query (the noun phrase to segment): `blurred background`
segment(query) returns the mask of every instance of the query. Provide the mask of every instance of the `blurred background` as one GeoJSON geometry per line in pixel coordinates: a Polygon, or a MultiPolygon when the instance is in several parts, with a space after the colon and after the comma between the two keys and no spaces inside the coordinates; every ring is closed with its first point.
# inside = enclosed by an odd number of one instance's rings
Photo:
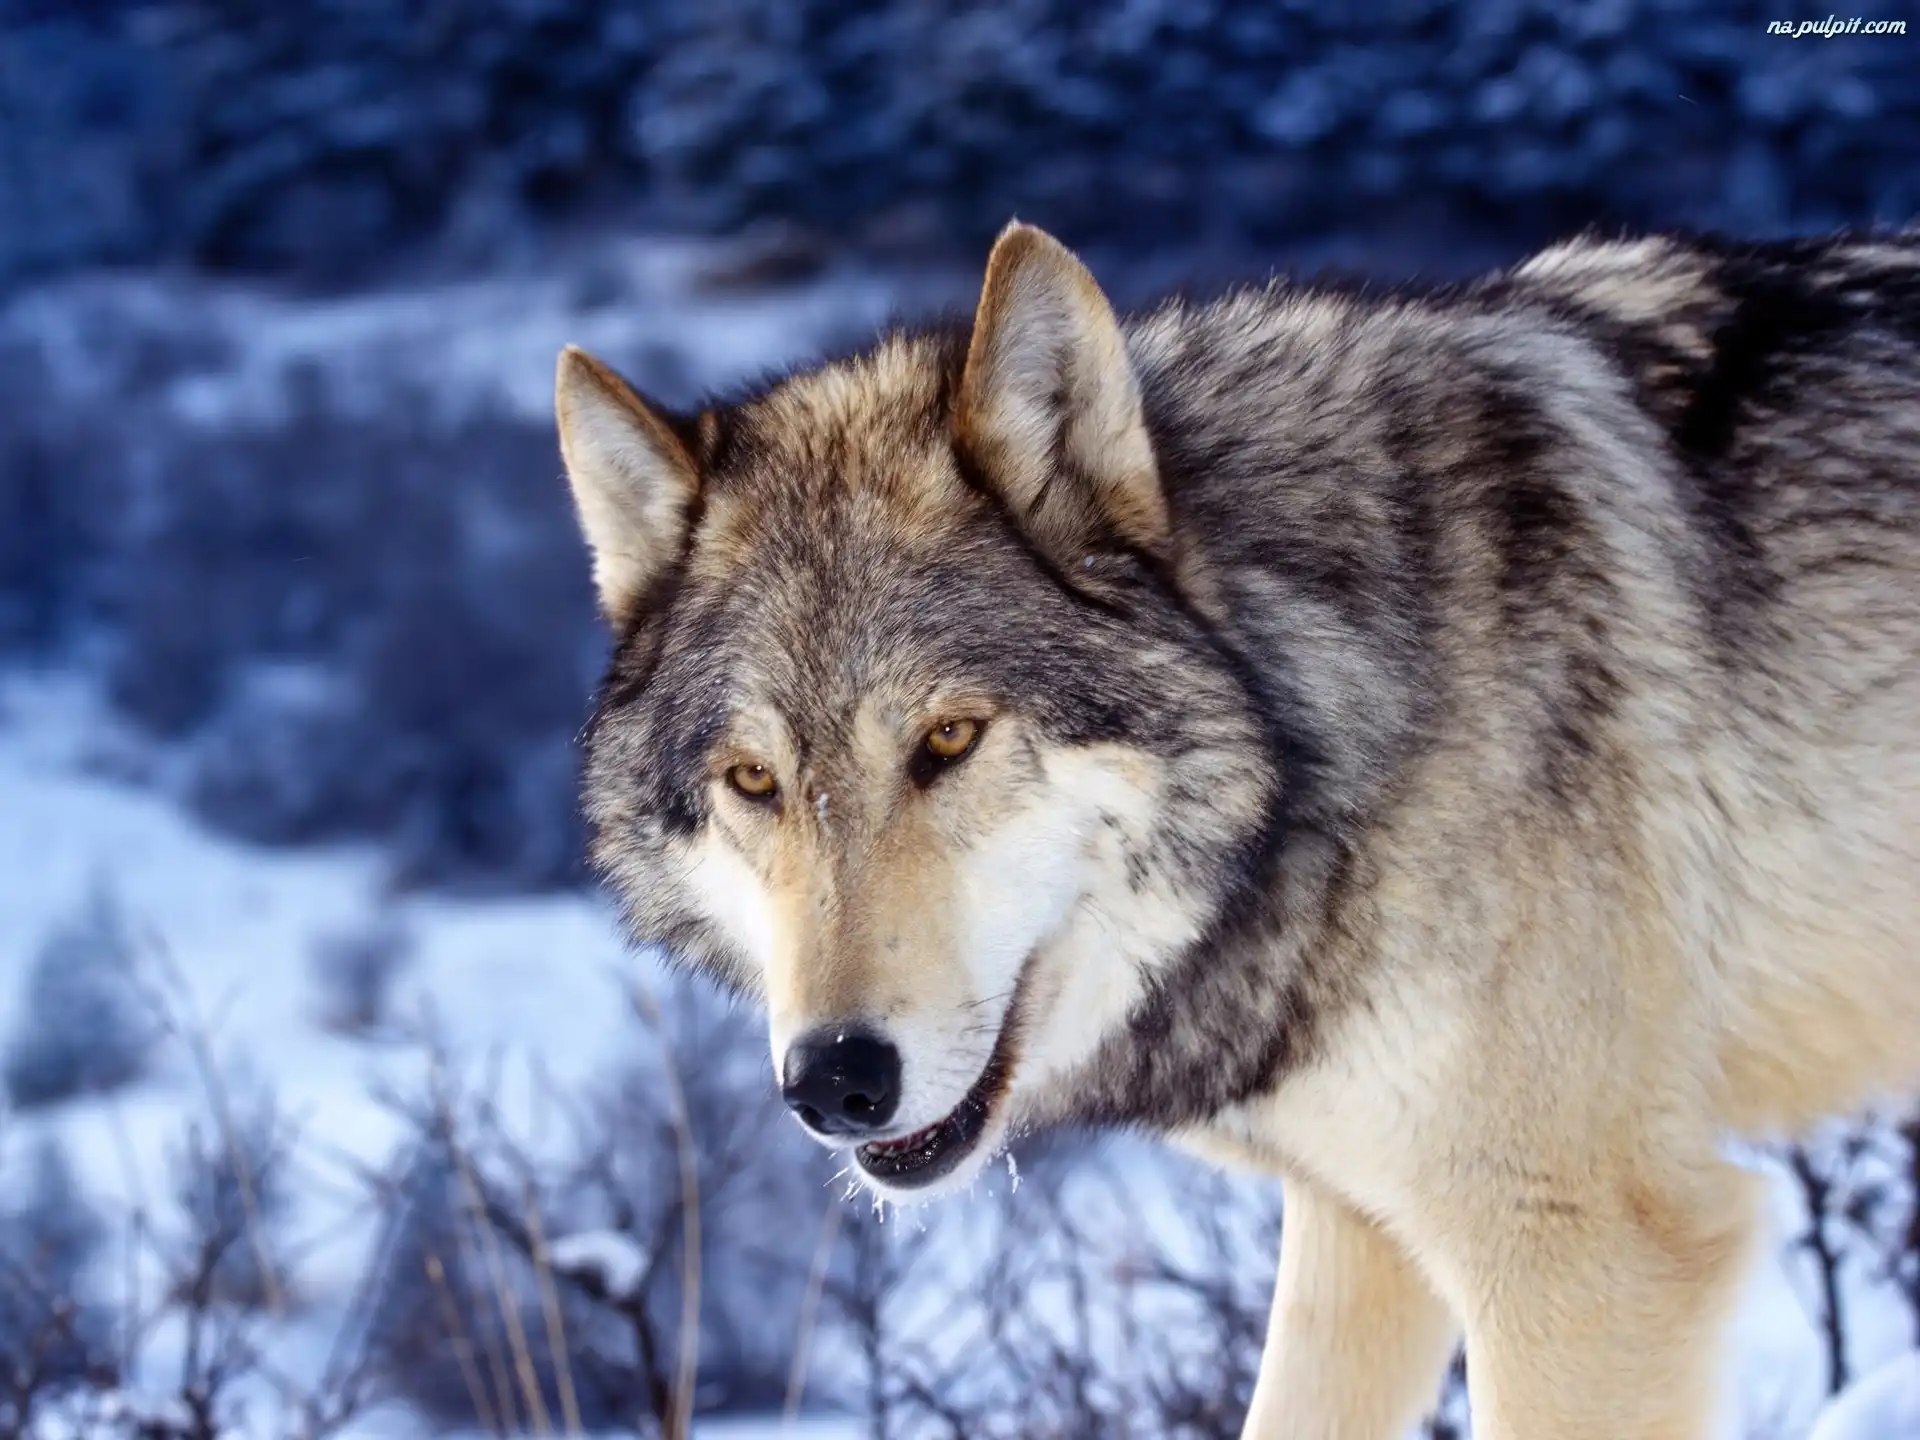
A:
{"type": "MultiPolygon", "coordinates": [[[[1187,0],[504,0],[0,1],[0,1079],[0,1434],[174,1437],[571,1433],[710,1434],[1233,1437],[1251,1387],[1279,1214],[1271,1187],[1201,1175],[1134,1141],[1053,1140],[939,1216],[871,1216],[775,1116],[757,1027],[626,951],[581,869],[573,741],[605,657],[550,427],[549,386],[557,347],[582,342],[674,405],[860,338],[886,319],[968,304],[990,237],[1015,213],[1078,246],[1118,300],[1328,268],[1382,280],[1465,275],[1577,229],[1690,226],[1775,236],[1920,216],[1920,34],[1781,37],[1746,0],[1411,0],[1356,6],[1187,0]]],[[[1920,1124],[1892,1115],[1772,1156],[1784,1248],[1743,1316],[1729,1436],[1804,1436],[1828,1395],[1864,1375],[1822,1434],[1920,1434],[1887,1418],[1920,1334],[1920,1124]]],[[[1920,21],[1909,0],[1879,0],[1862,17],[1920,21]]],[[[1464,1434],[1457,1394],[1428,1429],[1464,1434]]]]}

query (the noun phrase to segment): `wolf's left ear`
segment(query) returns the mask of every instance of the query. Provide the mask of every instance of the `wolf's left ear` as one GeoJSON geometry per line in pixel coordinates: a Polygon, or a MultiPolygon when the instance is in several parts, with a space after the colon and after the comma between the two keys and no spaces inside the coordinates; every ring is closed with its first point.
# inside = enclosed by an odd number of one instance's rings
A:
{"type": "Polygon", "coordinates": [[[560,355],[557,367],[555,401],[559,438],[581,526],[593,558],[594,578],[604,616],[617,628],[628,625],[650,585],[679,554],[699,491],[696,462],[675,427],[640,398],[615,372],[582,350],[569,346],[560,355]]]}
{"type": "Polygon", "coordinates": [[[1108,534],[1153,553],[1165,550],[1171,528],[1135,377],[1116,316],[1091,274],[1067,248],[1042,230],[1015,221],[1002,232],[991,253],[956,403],[956,438],[1034,541],[1063,565],[1108,534]]]}

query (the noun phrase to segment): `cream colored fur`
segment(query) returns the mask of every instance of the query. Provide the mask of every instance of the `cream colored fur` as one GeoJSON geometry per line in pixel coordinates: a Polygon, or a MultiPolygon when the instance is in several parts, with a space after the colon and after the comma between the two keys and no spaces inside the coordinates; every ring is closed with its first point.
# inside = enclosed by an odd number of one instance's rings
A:
{"type": "Polygon", "coordinates": [[[1789,794],[1760,794],[1737,755],[1672,761],[1642,804],[1639,829],[1655,843],[1617,864],[1564,838],[1486,824],[1483,846],[1437,867],[1423,828],[1455,836],[1497,754],[1472,750],[1436,761],[1421,781],[1428,801],[1376,846],[1384,928],[1371,996],[1344,1019],[1325,1061],[1188,1142],[1199,1150],[1283,1172],[1288,1207],[1274,1318],[1246,1440],[1391,1440],[1431,1400],[1444,1345],[1437,1294],[1466,1335],[1476,1435],[1484,1440],[1697,1440],[1713,1434],[1724,1323],[1761,1237],[1758,1178],[1721,1158],[1727,1134],[1768,1138],[1914,1085],[1920,1073],[1920,762],[1879,741],[1920,715],[1920,675],[1801,748],[1789,794]],[[1797,807],[1817,795],[1825,823],[1811,832],[1797,807]],[[1734,827],[1700,800],[1709,786],[1731,814],[1734,827]]]}

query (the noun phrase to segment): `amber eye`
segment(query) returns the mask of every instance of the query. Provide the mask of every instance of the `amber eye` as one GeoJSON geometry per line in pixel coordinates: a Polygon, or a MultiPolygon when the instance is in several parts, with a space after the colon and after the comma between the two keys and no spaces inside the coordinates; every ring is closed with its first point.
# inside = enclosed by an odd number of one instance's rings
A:
{"type": "Polygon", "coordinates": [[[976,721],[961,719],[946,722],[928,732],[925,738],[925,747],[932,756],[941,761],[952,761],[962,758],[971,750],[977,741],[981,728],[976,721]]]}
{"type": "Polygon", "coordinates": [[[750,763],[733,766],[727,773],[728,781],[736,791],[749,798],[764,801],[772,798],[778,787],[773,773],[764,765],[750,763]]]}

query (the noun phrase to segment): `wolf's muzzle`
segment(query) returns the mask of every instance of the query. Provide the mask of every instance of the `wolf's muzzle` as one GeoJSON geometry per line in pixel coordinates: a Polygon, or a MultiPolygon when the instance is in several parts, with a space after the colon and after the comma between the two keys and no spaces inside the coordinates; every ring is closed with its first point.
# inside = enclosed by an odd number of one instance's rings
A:
{"type": "Polygon", "coordinates": [[[782,1093],[787,1106],[811,1129],[820,1134],[859,1138],[884,1128],[898,1110],[903,1063],[896,1046],[864,1029],[850,1026],[826,1026],[810,1031],[791,1044],[785,1059],[782,1093]]]}

